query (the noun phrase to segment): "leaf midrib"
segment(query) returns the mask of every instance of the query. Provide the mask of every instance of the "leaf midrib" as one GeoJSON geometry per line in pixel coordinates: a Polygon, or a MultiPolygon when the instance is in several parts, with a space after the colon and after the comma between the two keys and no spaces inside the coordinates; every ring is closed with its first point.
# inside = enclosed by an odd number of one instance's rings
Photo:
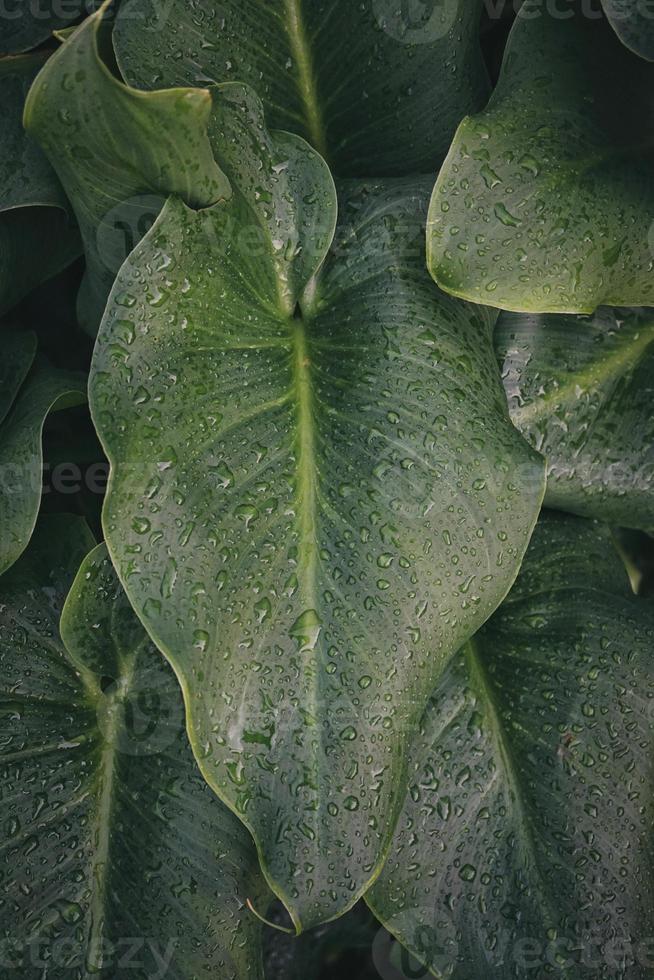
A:
{"type": "Polygon", "coordinates": [[[617,345],[606,357],[600,360],[593,360],[577,373],[571,374],[568,381],[525,406],[511,411],[513,421],[519,424],[529,425],[546,416],[553,404],[571,401],[577,388],[583,388],[592,385],[600,386],[614,381],[623,373],[636,366],[641,356],[654,341],[654,319],[651,323],[641,326],[636,337],[617,345]]]}
{"type": "MultiPolygon", "coordinates": [[[[318,559],[317,534],[318,504],[319,489],[316,454],[315,403],[311,374],[311,361],[307,338],[307,323],[299,314],[292,322],[293,338],[293,389],[295,401],[297,433],[295,442],[296,462],[296,509],[299,519],[299,558],[298,569],[299,597],[302,604],[302,616],[311,610],[318,616],[317,581],[318,559]]],[[[319,670],[314,662],[310,675],[310,688],[306,708],[313,717],[317,716],[319,699],[319,670]]]]}
{"type": "Polygon", "coordinates": [[[298,69],[298,87],[302,103],[306,125],[310,141],[323,158],[328,159],[325,125],[319,103],[311,50],[308,41],[301,10],[301,0],[284,0],[285,12],[284,22],[291,49],[291,53],[298,69]]]}
{"type": "Polygon", "coordinates": [[[139,647],[121,657],[121,669],[116,680],[119,686],[110,708],[109,724],[102,732],[104,740],[98,768],[99,791],[97,812],[95,821],[96,837],[92,867],[92,897],[90,905],[90,924],[88,949],[99,951],[99,962],[90,965],[95,969],[104,970],[103,953],[105,942],[105,917],[110,869],[111,821],[115,798],[117,761],[119,753],[121,697],[125,697],[132,684],[138,651],[139,647]]]}
{"type": "Polygon", "coordinates": [[[96,842],[92,865],[92,898],[90,908],[89,950],[99,950],[99,960],[92,964],[93,968],[101,970],[104,966],[102,951],[104,943],[105,916],[104,912],[107,894],[110,841],[110,825],[113,802],[117,758],[118,728],[116,717],[118,706],[115,702],[110,715],[111,723],[104,732],[104,744],[101,752],[98,771],[100,787],[96,820],[96,842]]]}
{"type": "Polygon", "coordinates": [[[305,322],[299,318],[292,321],[293,339],[293,386],[296,416],[296,506],[299,519],[300,556],[302,598],[306,608],[316,609],[316,584],[317,556],[316,539],[318,486],[317,480],[315,418],[315,406],[311,375],[311,364],[307,341],[305,322]]]}
{"type": "MultiPolygon", "coordinates": [[[[521,790],[521,779],[494,698],[494,690],[483,663],[483,656],[475,640],[469,640],[463,651],[473,688],[477,690],[486,708],[492,739],[499,757],[509,791],[510,799],[522,833],[522,839],[526,849],[531,857],[533,867],[539,883],[540,909],[548,926],[556,928],[559,919],[540,870],[540,862],[529,815],[526,813],[521,790]]],[[[564,975],[569,975],[566,969],[564,975]]]]}

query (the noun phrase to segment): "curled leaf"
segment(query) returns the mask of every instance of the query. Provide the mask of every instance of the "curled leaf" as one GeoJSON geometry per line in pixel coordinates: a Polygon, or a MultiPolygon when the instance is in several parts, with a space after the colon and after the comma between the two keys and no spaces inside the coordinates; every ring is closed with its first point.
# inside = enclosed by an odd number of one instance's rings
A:
{"type": "Polygon", "coordinates": [[[177,193],[192,206],[204,207],[229,194],[229,185],[213,159],[206,130],[211,111],[211,94],[205,89],[177,89],[148,93],[133,90],[112,74],[102,56],[111,39],[110,3],[106,1],[98,12],[88,18],[48,61],[34,83],[25,106],[25,124],[30,134],[39,141],[63,184],[79,222],[88,266],[79,299],[80,320],[87,331],[94,334],[116,273],[123,260],[154,221],[168,193],[177,193]]]}
{"type": "Polygon", "coordinates": [[[558,6],[545,0],[525,0],[512,30],[498,85],[485,111],[462,121],[434,189],[428,224],[428,265],[437,283],[450,293],[473,301],[519,312],[592,313],[599,305],[638,306],[654,305],[654,193],[650,120],[654,103],[654,66],[635,57],[621,44],[603,17],[587,16],[586,3],[576,0],[561,15],[558,6]]]}
{"type": "Polygon", "coordinates": [[[433,172],[446,152],[457,123],[465,113],[479,109],[489,89],[479,42],[480,0],[444,0],[436,4],[406,4],[391,0],[230,0],[198,9],[193,0],[131,0],[121,4],[114,33],[114,44],[120,69],[129,83],[143,89],[235,81],[252,85],[264,102],[268,125],[304,136],[328,161],[333,171],[342,176],[386,176],[433,172]]]}

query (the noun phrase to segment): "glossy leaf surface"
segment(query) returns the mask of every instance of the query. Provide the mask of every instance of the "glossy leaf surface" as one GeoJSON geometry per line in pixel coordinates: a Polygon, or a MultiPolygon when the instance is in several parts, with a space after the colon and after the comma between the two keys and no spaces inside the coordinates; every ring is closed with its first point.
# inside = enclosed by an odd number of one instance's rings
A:
{"type": "Polygon", "coordinates": [[[265,902],[253,846],[240,824],[216,798],[200,775],[185,737],[183,700],[171,669],[150,643],[127,604],[102,545],[92,551],[83,562],[64,608],[62,627],[66,648],[59,638],[59,616],[67,590],[92,540],[82,520],[64,516],[44,518],[26,554],[0,582],[0,631],[2,746],[0,765],[5,831],[0,876],[3,965],[27,980],[43,977],[44,962],[51,980],[84,980],[91,976],[150,978],[159,974],[176,979],[261,978],[259,924],[244,908],[245,898],[265,902]]]}
{"type": "Polygon", "coordinates": [[[621,44],[604,18],[588,15],[587,5],[578,0],[562,13],[547,0],[526,0],[512,29],[500,81],[484,113],[462,121],[433,193],[428,226],[428,263],[433,276],[442,288],[465,299],[522,312],[593,312],[598,305],[629,306],[654,305],[654,185],[651,178],[654,157],[650,121],[654,112],[654,66],[636,57],[621,44]]]}
{"type": "Polygon", "coordinates": [[[0,369],[0,574],[13,564],[27,546],[36,522],[42,493],[42,430],[47,415],[52,411],[83,403],[86,399],[86,382],[82,375],[53,368],[40,359],[32,368],[36,350],[36,340],[32,334],[4,331],[2,335],[3,347],[3,363],[0,369]]]}
{"type": "Polygon", "coordinates": [[[64,185],[80,224],[88,267],[80,295],[79,310],[83,327],[93,334],[96,330],[114,277],[125,256],[153,222],[167,193],[176,192],[192,206],[203,207],[230,193],[227,182],[214,162],[206,131],[211,110],[211,96],[206,89],[180,89],[150,93],[136,92],[111,74],[100,53],[108,42],[111,21],[107,3],[100,11],[88,18],[63,44],[41,72],[30,93],[25,110],[25,124],[44,149],[64,185]]]}
{"type": "Polygon", "coordinates": [[[191,0],[172,0],[164,5],[152,0],[131,0],[121,5],[113,35],[117,59],[126,80],[142,89],[236,81],[250,84],[264,100],[268,124],[303,136],[325,157],[334,171],[342,176],[387,176],[434,172],[446,152],[460,117],[481,107],[488,92],[488,83],[479,45],[479,27],[482,4],[477,0],[445,0],[439,3],[407,5],[391,0],[290,0],[235,0],[199,6],[191,0]]]}
{"type": "Polygon", "coordinates": [[[81,251],[79,236],[67,211],[68,206],[60,183],[37,144],[25,133],[22,123],[23,105],[31,82],[44,62],[43,54],[0,59],[0,95],[2,125],[0,129],[0,314],[6,312],[34,287],[66,267],[81,251]]]}
{"type": "Polygon", "coordinates": [[[645,977],[651,975],[652,953],[648,937],[654,909],[652,882],[652,739],[654,606],[634,596],[607,531],[582,519],[547,513],[537,527],[515,588],[490,622],[454,658],[434,692],[413,750],[409,790],[389,861],[367,898],[377,916],[436,976],[510,978],[528,976],[645,977]]]}
{"type": "MultiPolygon", "coordinates": [[[[344,188],[336,240],[323,266],[335,214],[333,184],[322,162],[299,137],[262,134],[252,98],[241,86],[227,86],[220,126],[230,139],[215,138],[247,175],[229,203],[197,213],[171,198],[157,223],[120,270],[98,338],[91,376],[92,415],[113,469],[103,520],[108,544],[131,602],[159,647],[172,662],[184,688],[194,749],[206,779],[252,829],[268,879],[300,928],[337,916],[354,903],[380,869],[403,791],[404,752],[446,658],[493,612],[513,581],[540,506],[543,465],[509,423],[491,343],[492,315],[440,294],[424,269],[424,221],[430,180],[351,184],[344,188]]],[[[228,158],[217,161],[231,175],[228,158]]]]}
{"type": "Polygon", "coordinates": [[[534,447],[547,458],[548,470],[546,505],[621,526],[654,530],[654,317],[650,310],[613,310],[603,307],[593,317],[583,316],[504,314],[497,324],[495,341],[513,422],[534,447]]]}

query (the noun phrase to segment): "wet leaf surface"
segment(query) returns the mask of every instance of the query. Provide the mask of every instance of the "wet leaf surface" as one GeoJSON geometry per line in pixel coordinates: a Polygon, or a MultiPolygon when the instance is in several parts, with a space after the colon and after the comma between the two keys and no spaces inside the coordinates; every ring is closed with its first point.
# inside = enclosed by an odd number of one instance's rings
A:
{"type": "Polygon", "coordinates": [[[653,249],[654,187],[651,177],[653,156],[650,121],[654,111],[654,67],[625,49],[604,19],[589,15],[581,0],[562,13],[546,0],[525,0],[511,32],[500,80],[485,111],[462,121],[434,189],[428,225],[428,264],[439,286],[465,299],[519,312],[593,312],[599,305],[626,306],[654,305],[653,249]]]}
{"type": "Polygon", "coordinates": [[[135,92],[112,75],[102,56],[109,42],[112,21],[106,3],[77,29],[49,60],[30,91],[25,110],[25,126],[49,157],[69,197],[81,230],[88,267],[78,300],[80,321],[88,333],[95,334],[110,288],[122,261],[154,221],[168,193],[177,193],[192,206],[203,207],[230,193],[228,183],[215,164],[205,129],[211,112],[211,95],[204,89],[180,89],[151,93],[135,92]]]}
{"type": "Polygon", "coordinates": [[[348,183],[342,188],[339,224],[327,259],[335,214],[334,189],[323,163],[300,138],[263,132],[256,103],[242,86],[224,86],[214,134],[218,163],[231,178],[230,161],[238,161],[243,178],[231,201],[196,214],[173,199],[119,273],[98,339],[91,378],[92,415],[113,469],[103,520],[109,547],[135,610],[175,668],[184,689],[193,746],[205,777],[253,832],[268,881],[302,928],[330,919],[353,905],[381,867],[404,789],[404,756],[436,678],[451,654],[489,617],[514,580],[541,503],[544,465],[510,425],[491,341],[492,314],[440,294],[424,269],[424,223],[430,179],[348,183]]]}
{"type": "Polygon", "coordinates": [[[47,975],[55,980],[86,980],[89,976],[149,978],[158,974],[177,979],[261,978],[260,925],[244,907],[246,898],[265,906],[268,900],[248,835],[207,786],[198,771],[185,735],[182,697],[171,669],[150,643],[123,595],[102,544],[85,556],[94,543],[83,521],[67,516],[50,516],[42,521],[25,555],[0,581],[1,742],[0,763],[4,829],[0,878],[3,967],[29,980],[47,975]],[[69,588],[62,619],[63,644],[59,632],[59,617],[69,588]]]}
{"type": "Polygon", "coordinates": [[[436,172],[461,116],[480,108],[488,94],[488,82],[479,44],[479,27],[482,5],[478,0],[445,0],[436,4],[404,4],[391,0],[282,0],[224,0],[218,6],[190,0],[171,0],[163,6],[154,0],[132,0],[121,5],[114,33],[114,46],[120,67],[130,84],[145,89],[237,81],[251,85],[264,101],[268,125],[304,136],[326,159],[339,176],[395,176],[436,172]]]}
{"type": "Polygon", "coordinates": [[[514,589],[487,625],[459,652],[436,687],[413,749],[408,793],[388,863],[367,897],[376,916],[437,976],[468,977],[578,976],[646,978],[652,974],[651,945],[647,939],[652,919],[652,739],[654,607],[647,600],[635,598],[607,530],[582,519],[543,512],[514,589]]]}
{"type": "Polygon", "coordinates": [[[534,447],[545,456],[548,466],[546,505],[611,523],[638,529],[654,529],[654,317],[650,310],[614,310],[603,307],[593,316],[503,314],[494,334],[513,422],[534,447]]]}

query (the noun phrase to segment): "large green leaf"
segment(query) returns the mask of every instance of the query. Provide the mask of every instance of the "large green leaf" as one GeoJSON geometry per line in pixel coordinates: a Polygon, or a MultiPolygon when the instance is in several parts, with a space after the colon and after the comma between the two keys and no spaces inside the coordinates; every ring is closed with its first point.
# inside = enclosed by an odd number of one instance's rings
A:
{"type": "Polygon", "coordinates": [[[36,350],[35,338],[32,334],[3,331],[2,336],[4,362],[0,370],[0,573],[4,572],[20,555],[28,544],[36,522],[41,499],[42,481],[42,430],[46,418],[51,411],[76,405],[86,400],[86,378],[80,374],[57,370],[40,360],[32,367],[36,350]]]}
{"type": "MultiPolygon", "coordinates": [[[[3,0],[0,18],[0,54],[11,54],[26,51],[39,45],[49,37],[53,31],[65,28],[82,14],[87,4],[87,0],[3,0]]],[[[93,0],[88,0],[88,6],[92,5],[93,0]]]]}
{"type": "Polygon", "coordinates": [[[25,97],[34,76],[45,60],[41,54],[0,59],[0,96],[2,123],[0,138],[0,315],[9,309],[36,285],[60,271],[78,255],[81,249],[78,234],[67,212],[67,203],[60,184],[38,146],[25,132],[22,125],[22,116],[25,97]]]}
{"type": "Polygon", "coordinates": [[[110,33],[110,5],[106,2],[98,12],[87,19],[49,60],[32,87],[25,108],[25,125],[45,150],[67,192],[79,222],[87,260],[87,273],[80,293],[79,310],[81,323],[91,334],[96,331],[112,282],[122,261],[155,218],[167,193],[175,192],[193,206],[203,207],[230,193],[228,183],[215,164],[205,129],[211,112],[211,94],[205,89],[184,89],[147,93],[132,90],[111,74],[101,57],[110,33]]]}
{"type": "Polygon", "coordinates": [[[604,10],[610,22],[623,43],[633,51],[650,61],[654,61],[654,0],[601,0],[604,10]]]}
{"type": "Polygon", "coordinates": [[[80,980],[95,976],[144,980],[157,976],[199,980],[261,977],[259,924],[245,908],[245,900],[266,901],[254,850],[244,829],[211,792],[198,771],[185,735],[183,702],[173,672],[150,643],[124,598],[103,546],[94,549],[83,562],[64,607],[62,627],[66,648],[59,638],[58,622],[63,600],[83,556],[93,542],[82,520],[65,516],[44,519],[25,555],[0,582],[0,633],[2,745],[0,763],[4,833],[0,880],[3,902],[0,910],[3,968],[29,980],[80,980]]]}
{"type": "Polygon", "coordinates": [[[145,89],[174,85],[197,85],[234,80],[250,84],[263,98],[269,124],[304,136],[341,176],[385,176],[433,172],[446,153],[456,126],[465,113],[478,109],[486,98],[488,83],[479,45],[481,0],[445,0],[408,6],[397,0],[228,0],[199,6],[194,0],[171,0],[163,5],[154,0],[129,0],[121,5],[114,33],[117,60],[127,82],[145,89]]]}
{"type": "Polygon", "coordinates": [[[612,310],[604,307],[592,317],[582,316],[504,314],[500,319],[494,335],[512,420],[532,445],[547,458],[548,470],[546,505],[622,526],[654,530],[654,313],[650,310],[612,310]]]}
{"type": "Polygon", "coordinates": [[[430,182],[420,179],[344,186],[337,240],[323,266],[335,218],[334,186],[323,162],[300,138],[282,134],[266,137],[254,98],[238,84],[222,86],[214,143],[226,174],[238,163],[244,176],[231,201],[197,213],[173,198],[118,274],[97,341],[90,384],[93,417],[113,469],[103,521],[111,554],[135,609],[177,673],[185,692],[191,740],[207,780],[253,831],[267,877],[300,929],[344,912],[370,884],[382,864],[402,797],[405,752],[439,672],[452,652],[484,622],[510,588],[532,529],[543,493],[543,463],[510,425],[491,343],[492,314],[440,294],[424,269],[424,221],[430,182]]]}
{"type": "Polygon", "coordinates": [[[580,519],[551,513],[538,524],[517,583],[498,613],[454,659],[434,692],[413,750],[410,787],[390,858],[367,899],[378,917],[436,976],[510,978],[532,976],[635,978],[651,976],[652,952],[648,938],[654,912],[652,775],[654,679],[654,606],[634,597],[607,530],[580,519]],[[625,967],[621,956],[636,958],[637,966],[625,967]]]}
{"type": "Polygon", "coordinates": [[[511,310],[529,312],[592,312],[600,304],[619,306],[654,305],[654,235],[653,143],[650,122],[654,109],[654,66],[634,56],[621,44],[604,19],[589,15],[584,2],[577,0],[560,16],[559,6],[544,0],[526,0],[513,27],[500,81],[485,112],[463,121],[435,186],[428,224],[428,263],[435,280],[447,291],[471,300],[511,310]]]}

